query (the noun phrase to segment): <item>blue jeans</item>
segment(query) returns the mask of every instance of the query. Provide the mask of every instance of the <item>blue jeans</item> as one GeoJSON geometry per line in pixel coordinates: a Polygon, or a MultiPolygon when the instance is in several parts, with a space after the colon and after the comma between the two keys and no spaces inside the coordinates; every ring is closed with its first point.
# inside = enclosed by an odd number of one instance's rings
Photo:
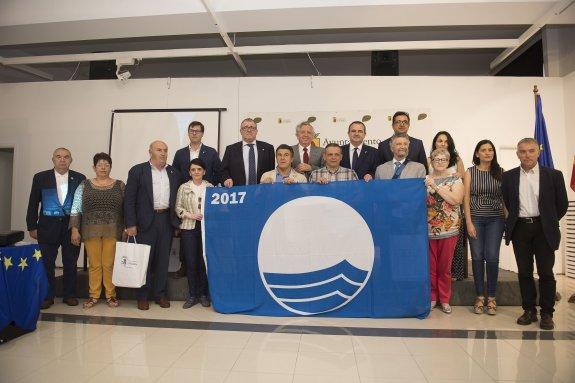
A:
{"type": "Polygon", "coordinates": [[[484,281],[485,267],[487,270],[487,296],[492,297],[496,297],[496,289],[498,277],[498,268],[500,247],[505,225],[505,221],[503,217],[482,217],[472,216],[471,219],[476,231],[477,239],[469,238],[472,261],[472,267],[474,278],[475,288],[477,296],[483,296],[485,291],[484,281]]]}

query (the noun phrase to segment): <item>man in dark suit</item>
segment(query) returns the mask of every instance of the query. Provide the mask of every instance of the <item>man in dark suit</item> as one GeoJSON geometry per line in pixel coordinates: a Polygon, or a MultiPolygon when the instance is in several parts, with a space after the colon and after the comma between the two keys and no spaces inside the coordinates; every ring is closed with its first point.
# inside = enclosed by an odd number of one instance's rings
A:
{"type": "Polygon", "coordinates": [[[222,184],[226,187],[255,184],[259,183],[262,175],[266,172],[275,168],[275,160],[274,147],[266,142],[256,140],[257,132],[257,124],[252,118],[246,118],[241,123],[240,130],[242,141],[227,146],[223,157],[221,171],[221,178],[222,184]]]}
{"type": "Polygon", "coordinates": [[[71,235],[68,225],[74,194],[78,186],[85,178],[84,174],[69,170],[72,160],[71,152],[65,148],[57,148],[53,154],[52,161],[54,165],[53,169],[40,172],[34,175],[29,201],[26,220],[30,237],[38,241],[49,283],[49,291],[42,304],[42,309],[46,309],[54,304],[55,262],[60,246],[62,251],[63,275],[63,302],[71,306],[79,305],[76,296],[77,263],[80,247],[71,244],[71,235]],[[40,215],[38,209],[40,205],[40,215]]]}
{"type": "Polygon", "coordinates": [[[323,158],[324,150],[323,148],[316,146],[312,143],[315,136],[314,128],[308,121],[304,121],[296,126],[296,136],[298,140],[298,144],[291,146],[294,152],[294,156],[292,166],[296,171],[304,175],[308,180],[312,171],[319,169],[325,165],[323,158]]]}
{"type": "MultiPolygon", "coordinates": [[[[188,133],[190,144],[187,146],[178,150],[175,154],[172,165],[178,170],[182,178],[182,184],[190,180],[189,170],[189,165],[191,160],[197,158],[201,159],[205,164],[205,172],[204,179],[213,185],[217,185],[220,181],[220,175],[219,175],[221,164],[217,151],[213,148],[203,144],[202,140],[204,133],[204,125],[198,121],[192,121],[188,127],[188,133]]],[[[182,250],[180,256],[181,268],[173,275],[176,279],[185,277],[187,274],[185,261],[182,250]]]]}
{"type": "MultiPolygon", "coordinates": [[[[422,141],[409,135],[409,151],[407,160],[421,163],[425,168],[428,174],[428,163],[424,147],[422,141]]],[[[410,118],[408,112],[398,111],[393,115],[392,122],[392,128],[395,133],[408,133],[410,122],[410,118]]],[[[393,156],[390,146],[391,137],[381,142],[380,142],[377,149],[380,157],[380,164],[382,164],[392,160],[393,156]]]]}
{"type": "Polygon", "coordinates": [[[182,183],[186,182],[190,179],[189,170],[190,161],[195,158],[199,158],[206,164],[204,179],[213,185],[217,185],[220,179],[219,174],[221,164],[217,150],[202,143],[202,139],[204,134],[204,125],[198,121],[192,121],[188,127],[188,133],[190,144],[187,146],[178,150],[175,154],[172,165],[177,169],[182,177],[182,183]]]}
{"type": "Polygon", "coordinates": [[[149,148],[150,160],[132,167],[129,172],[125,190],[125,206],[124,217],[127,236],[135,236],[138,243],[147,244],[151,246],[146,282],[138,291],[138,310],[149,310],[148,296],[152,286],[152,274],[154,274],[153,296],[157,304],[164,308],[170,307],[170,303],[167,297],[167,280],[171,242],[174,229],[179,226],[179,220],[174,211],[177,193],[181,179],[178,171],[167,163],[168,147],[163,141],[154,141],[149,148]]]}
{"type": "Polygon", "coordinates": [[[537,321],[536,297],[537,293],[533,276],[533,258],[535,258],[539,280],[539,304],[541,308],[540,328],[550,330],[554,328],[553,316],[555,300],[556,286],[553,270],[555,256],[554,251],[558,249],[560,244],[560,235],[559,220],[565,215],[568,205],[567,195],[563,176],[560,171],[542,166],[537,163],[540,151],[538,142],[531,137],[520,140],[517,146],[517,154],[522,166],[504,172],[502,179],[502,194],[508,213],[506,221],[505,238],[506,244],[512,243],[518,268],[518,275],[524,313],[516,320],[519,325],[528,325],[537,321]]]}
{"type": "Polygon", "coordinates": [[[379,158],[377,149],[363,143],[366,135],[366,126],[360,121],[353,121],[348,128],[348,135],[351,143],[342,146],[342,159],[341,166],[352,169],[356,172],[358,178],[367,181],[374,179],[376,169],[379,164],[379,158]]]}

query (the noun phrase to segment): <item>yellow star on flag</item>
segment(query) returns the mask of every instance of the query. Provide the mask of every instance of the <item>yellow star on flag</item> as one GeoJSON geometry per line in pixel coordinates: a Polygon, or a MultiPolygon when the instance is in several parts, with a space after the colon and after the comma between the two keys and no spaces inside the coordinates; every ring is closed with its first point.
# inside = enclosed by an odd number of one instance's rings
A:
{"type": "Polygon", "coordinates": [[[39,261],[40,258],[42,258],[41,251],[37,249],[34,251],[33,258],[37,259],[35,260],[38,261],[39,261]]]}
{"type": "Polygon", "coordinates": [[[18,267],[20,267],[22,271],[26,268],[24,267],[28,267],[28,266],[26,258],[20,258],[20,264],[19,262],[18,267]]]}
{"type": "Polygon", "coordinates": [[[4,261],[3,261],[5,269],[6,270],[11,266],[13,266],[11,259],[11,257],[4,257],[4,261]]]}

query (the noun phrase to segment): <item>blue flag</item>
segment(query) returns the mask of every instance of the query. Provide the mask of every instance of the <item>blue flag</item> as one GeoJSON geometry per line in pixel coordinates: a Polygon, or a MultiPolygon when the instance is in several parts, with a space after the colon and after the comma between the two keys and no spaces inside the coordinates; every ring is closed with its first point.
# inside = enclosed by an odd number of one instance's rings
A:
{"type": "Polygon", "coordinates": [[[554,169],[553,161],[549,142],[547,132],[546,125],[542,109],[542,103],[540,95],[536,93],[535,98],[535,132],[534,137],[538,142],[540,146],[540,156],[538,161],[541,166],[545,166],[554,169]]]}
{"type": "Polygon", "coordinates": [[[255,185],[230,188],[208,188],[206,193],[205,224],[206,252],[210,292],[215,310],[219,312],[277,316],[320,315],[340,317],[426,317],[429,312],[430,290],[426,198],[423,179],[410,180],[333,182],[327,185],[311,184],[286,185],[282,184],[255,185]]]}
{"type": "Polygon", "coordinates": [[[10,310],[10,303],[8,297],[8,290],[5,277],[5,265],[11,265],[11,258],[5,258],[0,250],[0,331],[9,324],[11,323],[10,310]]]}
{"type": "Polygon", "coordinates": [[[19,246],[5,247],[0,249],[0,253],[3,259],[3,272],[6,286],[5,290],[9,304],[8,311],[10,322],[14,322],[17,326],[27,330],[34,330],[38,319],[41,305],[48,291],[48,282],[41,255],[38,245],[28,245],[24,246],[19,246]]]}

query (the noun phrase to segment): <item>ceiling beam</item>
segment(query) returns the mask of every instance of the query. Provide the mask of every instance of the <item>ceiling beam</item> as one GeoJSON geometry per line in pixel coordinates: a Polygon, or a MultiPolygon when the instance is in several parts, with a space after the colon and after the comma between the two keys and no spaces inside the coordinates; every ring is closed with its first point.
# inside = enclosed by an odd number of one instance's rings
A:
{"type": "MultiPolygon", "coordinates": [[[[390,50],[397,50],[476,49],[505,48],[516,47],[519,42],[515,39],[484,39],[482,40],[447,40],[413,41],[375,42],[349,43],[305,44],[271,45],[259,46],[243,46],[234,48],[238,54],[247,55],[262,55],[308,53],[343,52],[352,52],[390,50]]],[[[0,63],[4,65],[26,65],[71,62],[83,62],[92,61],[138,59],[136,60],[177,58],[188,57],[210,57],[230,55],[229,49],[224,47],[216,47],[214,48],[195,48],[160,50],[152,50],[94,53],[57,55],[31,56],[4,58],[0,58],[0,63]]]]}
{"type": "Polygon", "coordinates": [[[233,57],[237,64],[241,69],[244,74],[247,74],[247,69],[245,64],[236,50],[234,44],[231,40],[222,22],[217,15],[211,6],[209,0],[201,0],[201,1],[211,18],[224,42],[228,48],[230,53],[233,57]]]}
{"type": "Polygon", "coordinates": [[[539,31],[544,26],[552,21],[554,17],[558,16],[575,3],[575,0],[562,0],[553,5],[543,16],[536,20],[536,22],[522,34],[518,38],[518,43],[516,46],[508,48],[494,59],[490,64],[490,68],[492,71],[501,64],[515,52],[520,47],[539,31]]]}
{"type": "MultiPolygon", "coordinates": [[[[54,80],[54,76],[53,75],[41,70],[31,67],[27,65],[6,65],[13,69],[33,75],[50,81],[54,80]]],[[[1,64],[3,59],[1,56],[0,58],[0,62],[1,64]]]]}

